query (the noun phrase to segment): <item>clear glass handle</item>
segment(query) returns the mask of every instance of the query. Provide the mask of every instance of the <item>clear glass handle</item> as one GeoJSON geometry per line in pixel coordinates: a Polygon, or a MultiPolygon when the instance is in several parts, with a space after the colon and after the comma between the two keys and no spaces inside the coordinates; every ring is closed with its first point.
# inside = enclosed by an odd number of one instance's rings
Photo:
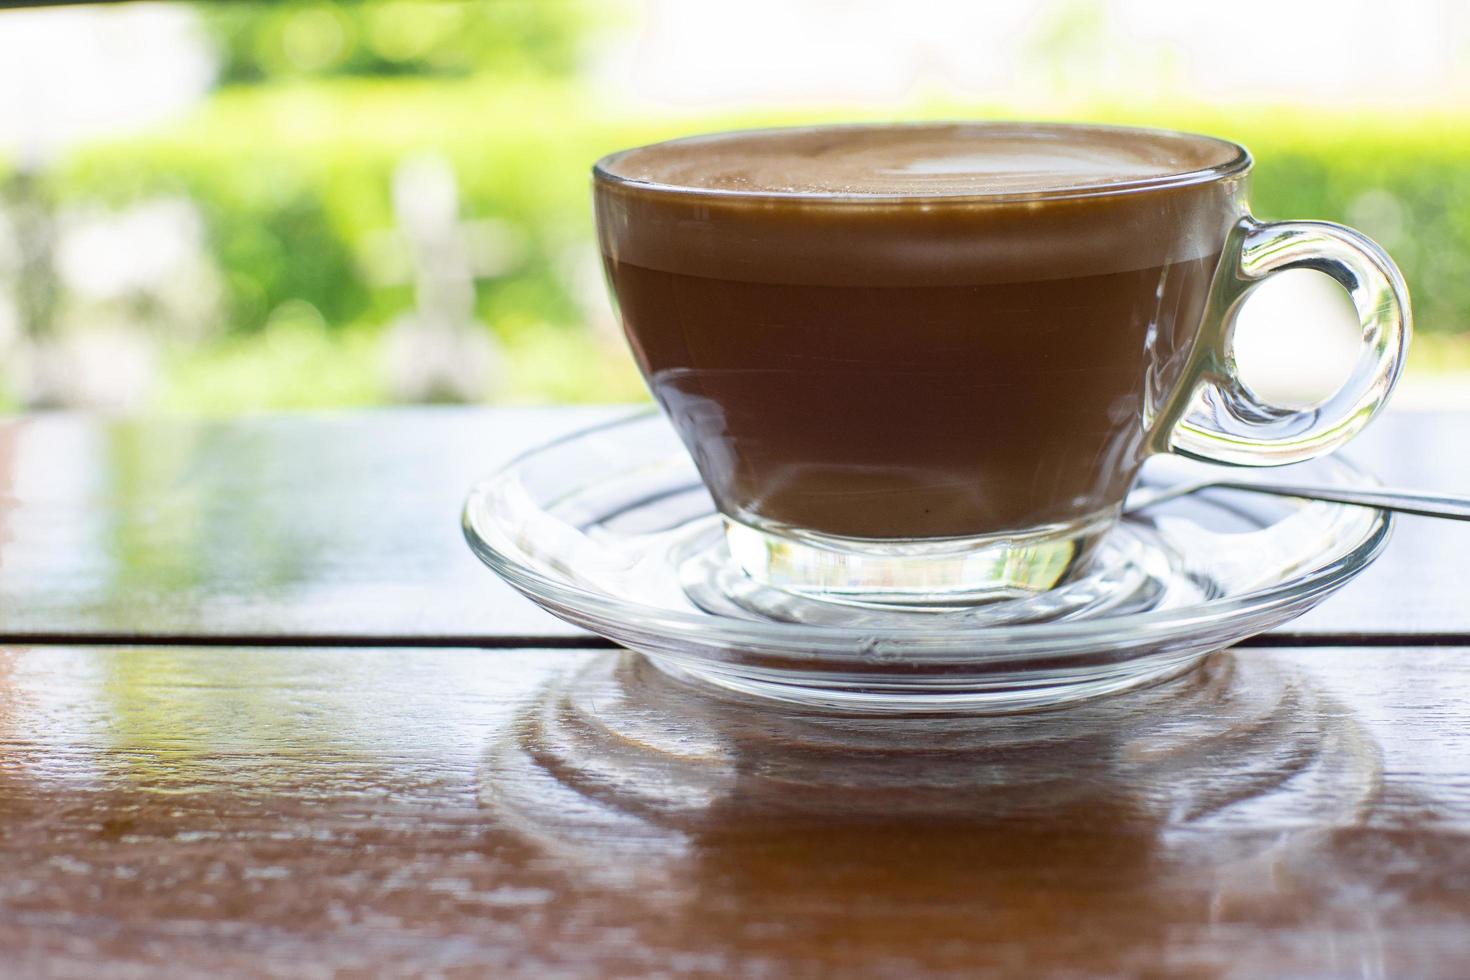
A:
{"type": "Polygon", "coordinates": [[[1216,276],[1201,335],[1184,376],[1185,401],[1162,429],[1168,444],[1162,448],[1194,458],[1235,465],[1264,466],[1299,462],[1333,451],[1358,433],[1384,404],[1403,367],[1411,331],[1409,296],[1400,271],[1380,247],[1356,231],[1333,223],[1310,221],[1262,223],[1246,218],[1233,231],[1216,276]],[[1270,406],[1248,389],[1238,378],[1231,343],[1236,314],[1255,285],[1275,272],[1305,268],[1327,273],[1349,292],[1362,326],[1362,348],[1349,380],[1325,403],[1307,410],[1270,406]]]}

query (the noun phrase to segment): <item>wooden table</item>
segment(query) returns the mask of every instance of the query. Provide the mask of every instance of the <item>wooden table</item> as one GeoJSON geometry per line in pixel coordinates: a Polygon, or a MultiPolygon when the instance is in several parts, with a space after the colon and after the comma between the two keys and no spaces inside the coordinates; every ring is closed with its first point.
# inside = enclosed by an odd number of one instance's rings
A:
{"type": "MultiPolygon", "coordinates": [[[[1406,518],[1378,566],[1311,615],[1162,688],[1061,713],[983,720],[849,720],[747,710],[681,686],[522,602],[473,560],[459,538],[457,508],[470,481],[520,448],[609,414],[609,410],[419,410],[202,422],[104,423],[63,414],[0,423],[0,936],[6,974],[66,976],[428,974],[461,975],[1030,975],[1470,977],[1470,526],[1406,518]]],[[[1467,417],[1400,413],[1376,423],[1351,454],[1398,484],[1467,489],[1467,417]]]]}

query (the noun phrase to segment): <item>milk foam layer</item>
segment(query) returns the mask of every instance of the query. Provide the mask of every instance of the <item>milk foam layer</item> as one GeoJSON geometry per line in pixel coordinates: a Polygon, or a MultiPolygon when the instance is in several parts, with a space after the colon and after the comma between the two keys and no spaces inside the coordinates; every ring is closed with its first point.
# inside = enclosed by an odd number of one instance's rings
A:
{"type": "Polygon", "coordinates": [[[609,174],[633,181],[700,190],[776,194],[896,195],[945,196],[1034,193],[1145,182],[1228,164],[1237,156],[1238,148],[1222,140],[1184,134],[1078,125],[962,124],[827,127],[726,133],[673,141],[627,151],[603,163],[609,174]]]}

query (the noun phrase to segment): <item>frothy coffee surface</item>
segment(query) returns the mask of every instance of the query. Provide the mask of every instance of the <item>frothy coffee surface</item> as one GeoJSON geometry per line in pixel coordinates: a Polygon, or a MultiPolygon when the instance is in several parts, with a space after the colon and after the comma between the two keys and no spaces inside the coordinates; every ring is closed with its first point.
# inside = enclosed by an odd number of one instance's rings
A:
{"type": "Polygon", "coordinates": [[[608,173],[628,180],[700,190],[799,195],[824,194],[871,196],[952,196],[1038,193],[1136,183],[1228,164],[1238,152],[1232,144],[1206,137],[1102,127],[1023,124],[941,124],[929,125],[828,127],[735,132],[672,141],[628,151],[603,162],[608,173]]]}

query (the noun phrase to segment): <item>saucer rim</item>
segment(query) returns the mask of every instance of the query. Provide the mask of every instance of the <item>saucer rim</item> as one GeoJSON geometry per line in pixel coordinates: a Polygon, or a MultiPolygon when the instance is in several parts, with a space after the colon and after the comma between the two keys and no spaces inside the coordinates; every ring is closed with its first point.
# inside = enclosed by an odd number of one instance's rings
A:
{"type": "MultiPolygon", "coordinates": [[[[461,527],[471,551],[496,574],[544,608],[543,599],[558,608],[548,610],[562,618],[561,607],[618,623],[638,622],[645,630],[657,622],[660,635],[675,632],[700,642],[708,642],[711,625],[717,623],[721,642],[743,644],[754,648],[790,650],[793,635],[811,652],[850,653],[855,646],[886,642],[901,643],[907,652],[955,653],[975,659],[977,639],[1008,659],[1029,654],[1053,656],[1080,640],[1090,649],[1146,635],[1153,640],[1234,621],[1241,616],[1264,613],[1276,606],[1286,611],[1340,589],[1367,568],[1383,552],[1394,528],[1394,514],[1377,508],[1322,502],[1311,504],[1341,510],[1365,510],[1371,515],[1359,541],[1338,558],[1269,586],[1185,606],[1079,621],[983,626],[962,629],[906,626],[847,627],[816,624],[734,619],[703,611],[686,611],[655,606],[576,586],[545,574],[492,544],[479,525],[490,516],[486,501],[492,491],[526,461],[564,444],[662,417],[656,408],[640,410],[569,432],[517,454],[471,488],[461,512],[461,527]]],[[[1366,476],[1363,470],[1338,456],[1319,460],[1351,475],[1366,476]]]]}

